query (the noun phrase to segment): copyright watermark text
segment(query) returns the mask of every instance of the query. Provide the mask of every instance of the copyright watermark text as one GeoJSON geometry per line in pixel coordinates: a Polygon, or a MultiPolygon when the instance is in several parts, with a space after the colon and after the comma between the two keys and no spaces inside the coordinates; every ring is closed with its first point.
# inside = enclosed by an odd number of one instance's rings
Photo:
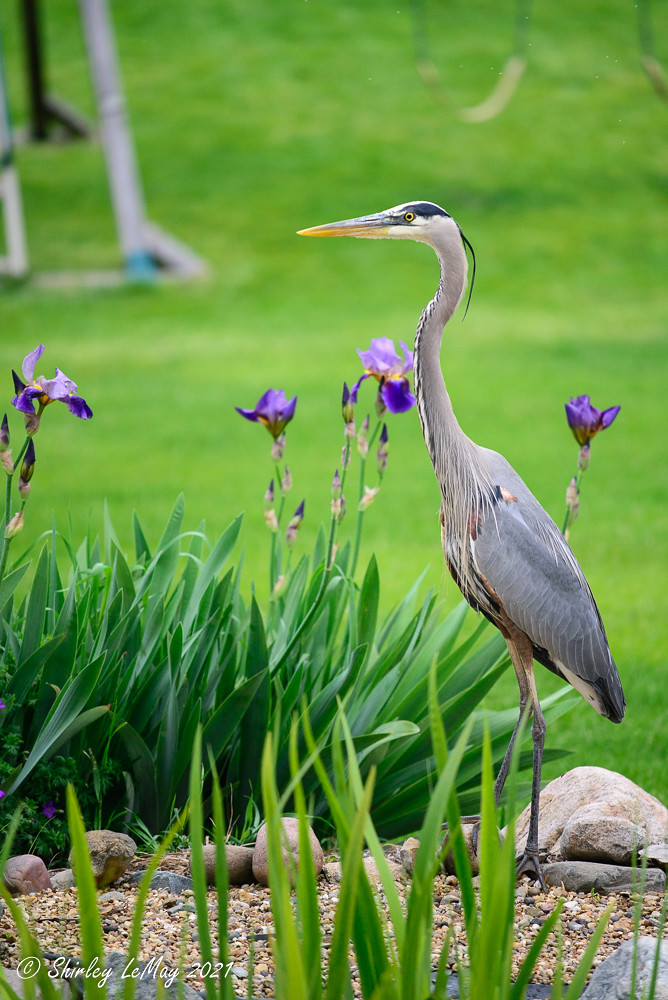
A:
{"type": "MultiPolygon", "coordinates": [[[[133,978],[138,980],[161,979],[168,988],[174,983],[179,970],[165,965],[161,957],[151,958],[148,962],[139,964],[132,958],[123,966],[116,969],[102,965],[97,957],[85,966],[67,957],[57,957],[48,967],[47,975],[53,979],[93,979],[100,988],[105,985],[116,972],[121,979],[133,978]]],[[[233,964],[211,963],[196,964],[196,966],[181,978],[205,978],[209,976],[228,975],[233,964]]],[[[17,967],[17,973],[21,979],[32,979],[37,975],[42,967],[42,960],[36,956],[22,958],[17,967]]]]}

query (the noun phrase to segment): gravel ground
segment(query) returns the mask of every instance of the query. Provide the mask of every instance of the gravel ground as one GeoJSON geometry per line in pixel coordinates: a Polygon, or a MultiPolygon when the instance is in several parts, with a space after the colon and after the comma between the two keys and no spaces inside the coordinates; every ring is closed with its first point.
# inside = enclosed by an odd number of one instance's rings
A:
{"type": "MultiPolygon", "coordinates": [[[[553,888],[544,894],[523,880],[516,894],[513,979],[543,922],[562,896],[566,897],[562,918],[564,979],[568,982],[584,951],[599,918],[611,900],[616,904],[595,961],[595,966],[633,934],[633,900],[627,895],[599,896],[569,893],[553,888]]],[[[230,972],[237,993],[248,994],[250,940],[254,937],[253,997],[273,996],[273,966],[270,943],[273,926],[269,890],[253,884],[229,889],[229,951],[233,966],[230,972]]],[[[184,980],[197,989],[203,988],[205,970],[199,949],[192,893],[178,895],[153,890],[148,897],[140,959],[160,959],[162,967],[185,968],[184,980]]],[[[76,889],[20,897],[19,903],[44,953],[76,957],[80,955],[76,889]]],[[[127,950],[137,890],[125,877],[98,896],[106,952],[127,950]]],[[[435,962],[449,927],[454,925],[461,947],[464,943],[464,927],[458,886],[455,877],[442,875],[435,880],[433,953],[435,962]]],[[[339,886],[336,881],[322,877],[318,885],[323,941],[326,950],[332,931],[339,886]]],[[[6,908],[0,920],[0,961],[6,967],[16,967],[19,958],[15,926],[6,908]]],[[[640,934],[656,935],[663,897],[649,894],[644,897],[640,934]]],[[[556,955],[556,941],[553,934],[535,969],[533,980],[538,983],[550,983],[556,955]]],[[[169,855],[161,867],[188,874],[188,851],[169,855]]],[[[212,889],[209,894],[212,936],[216,948],[216,897],[212,889]]],[[[127,874],[145,867],[146,859],[137,858],[127,874]]],[[[402,879],[397,880],[402,899],[410,886],[402,879]]]]}

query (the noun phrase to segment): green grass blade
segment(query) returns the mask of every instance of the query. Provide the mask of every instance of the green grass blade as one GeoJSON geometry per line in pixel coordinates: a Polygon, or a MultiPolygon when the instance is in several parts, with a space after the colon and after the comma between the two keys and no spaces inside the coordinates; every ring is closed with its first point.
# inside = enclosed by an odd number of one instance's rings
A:
{"type": "Polygon", "coordinates": [[[297,928],[291,908],[289,875],[283,860],[282,825],[274,774],[273,736],[269,733],[264,744],[261,774],[263,799],[267,829],[267,852],[271,903],[275,927],[275,942],[274,949],[276,996],[290,997],[290,1000],[308,1000],[308,990],[297,928]]]}
{"type": "MultiPolygon", "coordinates": [[[[202,850],[203,838],[202,779],[201,752],[201,733],[197,731],[193,747],[190,773],[189,818],[189,826],[191,857],[191,871],[198,932],[202,961],[213,967],[213,958],[207,901],[206,883],[202,850]]],[[[207,1000],[216,1000],[215,979],[209,975],[205,979],[205,989],[207,1000]]]]}
{"type": "MultiPolygon", "coordinates": [[[[301,946],[307,984],[307,990],[310,1000],[319,1000],[322,991],[321,982],[321,938],[315,868],[311,849],[304,792],[301,780],[296,780],[294,788],[294,803],[299,825],[299,869],[297,879],[297,909],[302,935],[301,946]]],[[[297,749],[297,722],[293,722],[290,733],[290,764],[293,781],[300,770],[297,749]]]]}
{"type": "Polygon", "coordinates": [[[326,1000],[338,1000],[343,994],[345,983],[351,977],[347,956],[354,921],[358,887],[360,878],[366,878],[362,866],[362,854],[364,835],[372,799],[374,775],[373,770],[367,780],[362,797],[351,827],[346,851],[343,860],[339,896],[330,948],[329,971],[325,995],[326,1000]]]}
{"type": "MultiPolygon", "coordinates": [[[[73,787],[68,783],[66,795],[67,819],[72,847],[74,869],[77,889],[83,967],[87,968],[95,963],[104,964],[104,950],[100,916],[97,901],[97,889],[91,866],[90,856],[86,840],[84,824],[73,787]]],[[[106,996],[106,987],[100,988],[94,977],[84,975],[84,992],[86,1000],[90,1000],[94,997],[106,996]]]]}

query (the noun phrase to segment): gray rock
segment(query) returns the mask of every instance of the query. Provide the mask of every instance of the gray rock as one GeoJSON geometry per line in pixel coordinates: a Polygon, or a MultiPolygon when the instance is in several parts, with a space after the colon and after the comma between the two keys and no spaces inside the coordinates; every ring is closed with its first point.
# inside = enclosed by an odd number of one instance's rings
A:
{"type": "MultiPolygon", "coordinates": [[[[0,980],[4,975],[4,980],[19,998],[23,998],[25,995],[24,981],[15,969],[5,968],[0,967],[0,980]]],[[[57,986],[56,989],[58,995],[70,1000],[71,995],[68,984],[63,983],[62,986],[57,986]]],[[[35,982],[37,999],[43,995],[35,982]]]]}
{"type": "MultiPolygon", "coordinates": [[[[181,875],[167,870],[158,869],[153,875],[151,879],[150,886],[150,890],[163,890],[175,894],[181,894],[185,891],[193,889],[193,883],[190,877],[181,875]]],[[[137,884],[145,877],[147,869],[144,869],[133,873],[128,877],[128,881],[137,884]]]]}
{"type": "Polygon", "coordinates": [[[4,875],[4,883],[11,894],[15,896],[48,890],[52,888],[51,882],[47,868],[42,859],[30,853],[9,858],[5,866],[4,875]]]}
{"type": "MultiPolygon", "coordinates": [[[[297,819],[288,817],[282,820],[286,845],[282,847],[282,854],[285,865],[290,871],[293,863],[299,869],[299,832],[297,819]],[[289,861],[288,850],[293,861],[289,861]]],[[[256,881],[265,886],[269,885],[268,874],[267,847],[267,827],[264,823],[258,832],[255,848],[253,852],[252,867],[254,877],[256,881]]],[[[312,854],[316,877],[320,875],[323,867],[324,859],[322,848],[311,828],[309,826],[309,840],[312,854]]]]}
{"type": "Polygon", "coordinates": [[[322,873],[327,880],[338,884],[341,880],[341,861],[331,861],[324,863],[322,873]]]}
{"type": "Polygon", "coordinates": [[[157,870],[151,879],[150,886],[151,890],[164,890],[173,894],[181,894],[186,891],[193,889],[193,878],[169,871],[157,870]]]}
{"type": "MultiPolygon", "coordinates": [[[[229,884],[238,886],[252,883],[254,880],[252,864],[253,858],[253,848],[234,845],[225,845],[225,853],[229,884]]],[[[202,849],[203,853],[206,881],[208,885],[215,885],[215,859],[216,849],[215,845],[205,845],[202,849]]]]}
{"type": "Polygon", "coordinates": [[[648,866],[661,868],[665,870],[668,865],[668,844],[663,843],[659,844],[650,844],[640,852],[640,858],[646,857],[648,866]]]}
{"type": "MultiPolygon", "coordinates": [[[[541,865],[547,885],[562,886],[569,892],[585,892],[594,891],[602,894],[613,893],[631,893],[640,886],[641,871],[629,867],[591,862],[571,861],[564,861],[541,865]]],[[[648,869],[645,873],[644,892],[662,893],[665,888],[665,874],[658,869],[648,869]]]]}
{"type": "MultiPolygon", "coordinates": [[[[94,830],[86,832],[86,839],[91,858],[92,869],[98,888],[104,888],[118,879],[126,870],[135,855],[137,847],[135,841],[127,835],[108,830],[94,830]]],[[[73,868],[73,853],[70,853],[69,862],[73,868]]]]}
{"type": "MultiPolygon", "coordinates": [[[[627,940],[611,955],[596,968],[586,992],[586,1000],[640,1000],[641,997],[649,995],[649,991],[657,949],[657,942],[654,938],[641,936],[637,942],[637,961],[634,997],[631,997],[631,983],[633,956],[635,943],[633,939],[627,940]]],[[[660,947],[659,968],[654,1000],[668,1000],[668,941],[663,940],[660,947]]]]}
{"type": "Polygon", "coordinates": [[[105,970],[110,970],[110,975],[106,984],[108,1000],[114,1000],[115,996],[121,997],[128,978],[132,978],[136,987],[135,1000],[155,1000],[158,990],[158,984],[162,981],[168,993],[176,997],[177,991],[183,989],[184,1000],[201,1000],[201,994],[187,983],[179,983],[176,973],[178,970],[166,967],[158,955],[149,962],[131,962],[126,955],[119,953],[112,953],[105,959],[105,970]]]}
{"type": "Polygon", "coordinates": [[[53,890],[62,890],[72,888],[75,884],[74,872],[70,869],[63,869],[49,873],[53,890]]]}
{"type": "MultiPolygon", "coordinates": [[[[556,859],[585,860],[599,860],[628,865],[634,848],[641,849],[645,843],[661,843],[666,841],[668,826],[668,809],[658,800],[620,774],[600,767],[578,767],[549,783],[541,792],[538,841],[541,848],[556,859]]],[[[531,809],[528,805],[516,822],[516,840],[518,854],[525,847],[531,809]]]]}

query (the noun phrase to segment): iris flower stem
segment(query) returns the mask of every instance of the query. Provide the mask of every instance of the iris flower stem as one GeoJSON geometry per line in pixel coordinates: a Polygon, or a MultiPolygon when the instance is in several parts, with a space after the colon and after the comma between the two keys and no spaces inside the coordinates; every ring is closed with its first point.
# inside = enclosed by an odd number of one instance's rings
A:
{"type": "MultiPolygon", "coordinates": [[[[6,538],[4,534],[11,518],[11,490],[13,479],[13,473],[7,475],[5,498],[4,524],[2,550],[0,556],[0,583],[4,579],[9,552],[12,539],[6,538]]],[[[31,437],[27,435],[14,463],[14,471],[20,467],[20,463],[27,449],[31,437]]],[[[25,506],[25,502],[23,502],[21,509],[25,506]]]]}
{"type": "Polygon", "coordinates": [[[277,666],[282,665],[313,618],[323,599],[333,566],[332,555],[336,533],[337,521],[336,516],[331,516],[326,558],[318,591],[310,607],[292,637],[283,653],[277,666]]]}
{"type": "MultiPolygon", "coordinates": [[[[360,509],[360,503],[364,494],[364,482],[367,457],[361,457],[360,462],[359,490],[357,516],[352,559],[350,573],[350,577],[353,578],[356,570],[361,542],[364,517],[365,511],[360,509]]],[[[379,418],[369,439],[369,450],[373,444],[381,428],[381,420],[379,418]]]]}
{"type": "MultiPolygon", "coordinates": [[[[278,532],[272,533],[270,556],[270,593],[272,592],[281,572],[281,558],[282,554],[278,532]]],[[[277,519],[280,529],[280,524],[285,502],[285,497],[282,493],[277,514],[277,519]]],[[[277,463],[275,466],[275,481],[279,489],[282,481],[279,467],[277,463]]]]}

